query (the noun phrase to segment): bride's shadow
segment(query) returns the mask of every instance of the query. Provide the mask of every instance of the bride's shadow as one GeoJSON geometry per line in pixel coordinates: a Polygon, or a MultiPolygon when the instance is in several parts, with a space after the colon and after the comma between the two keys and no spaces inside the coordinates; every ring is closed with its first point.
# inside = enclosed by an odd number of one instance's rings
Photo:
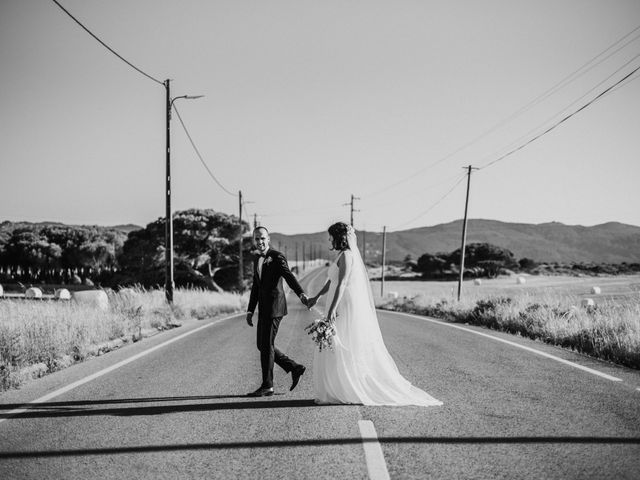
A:
{"type": "Polygon", "coordinates": [[[286,408],[301,408],[318,406],[313,399],[294,399],[290,400],[274,398],[285,394],[277,393],[272,397],[266,397],[256,398],[245,395],[218,395],[196,396],[162,397],[128,398],[92,400],[81,400],[39,403],[35,404],[0,404],[0,409],[8,413],[0,413],[0,419],[15,416],[7,412],[14,409],[22,409],[26,410],[16,415],[22,418],[43,418],[111,415],[116,416],[138,416],[157,415],[187,412],[200,412],[224,410],[261,409],[286,408]]]}

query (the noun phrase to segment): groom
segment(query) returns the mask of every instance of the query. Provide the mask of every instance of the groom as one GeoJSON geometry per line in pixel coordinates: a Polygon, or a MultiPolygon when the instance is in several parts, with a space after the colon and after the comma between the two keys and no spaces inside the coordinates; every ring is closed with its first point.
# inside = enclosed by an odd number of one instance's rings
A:
{"type": "Polygon", "coordinates": [[[253,326],[253,316],[256,306],[258,306],[257,345],[260,352],[262,375],[262,384],[258,389],[247,396],[256,397],[273,395],[273,372],[274,362],[287,372],[292,374],[292,384],[290,390],[294,389],[307,368],[292,360],[274,346],[275,339],[281,320],[287,313],[286,297],[283,288],[283,278],[306,307],[308,299],[295,277],[290,270],[286,259],[283,254],[270,248],[269,231],[264,227],[256,227],[253,232],[253,239],[259,253],[254,262],[253,274],[253,284],[251,290],[246,319],[249,326],[253,326]]]}

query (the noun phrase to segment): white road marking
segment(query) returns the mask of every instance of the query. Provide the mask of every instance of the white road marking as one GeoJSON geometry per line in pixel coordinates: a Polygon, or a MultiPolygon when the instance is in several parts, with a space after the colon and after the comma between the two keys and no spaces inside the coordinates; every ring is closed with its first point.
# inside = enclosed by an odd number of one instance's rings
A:
{"type": "MultiPolygon", "coordinates": [[[[77,387],[87,383],[128,364],[133,362],[157,350],[186,337],[224,321],[245,314],[241,313],[232,315],[194,329],[141,352],[117,363],[92,374],[46,395],[28,403],[28,405],[43,403],[63,394],[77,387]]],[[[18,415],[27,411],[27,408],[18,408],[5,413],[5,418],[0,418],[0,424],[11,416],[18,415]]]]}
{"type": "Polygon", "coordinates": [[[390,478],[381,448],[374,425],[370,420],[359,420],[358,424],[361,436],[363,440],[363,445],[368,473],[371,480],[389,480],[390,478]]]}
{"type": "Polygon", "coordinates": [[[414,318],[444,326],[461,330],[481,336],[510,345],[527,351],[556,361],[601,377],[611,381],[622,381],[622,379],[601,372],[575,363],[547,353],[513,342],[478,331],[466,328],[459,325],[436,320],[427,317],[399,312],[380,310],[383,312],[406,316],[414,318]]]}

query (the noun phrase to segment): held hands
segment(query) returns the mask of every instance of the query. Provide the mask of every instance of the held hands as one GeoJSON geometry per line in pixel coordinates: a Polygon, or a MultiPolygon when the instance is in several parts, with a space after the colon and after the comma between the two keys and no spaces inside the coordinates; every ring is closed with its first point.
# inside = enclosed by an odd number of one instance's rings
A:
{"type": "Polygon", "coordinates": [[[252,316],[253,316],[253,312],[247,312],[246,319],[248,325],[252,327],[253,327],[252,316]]]}
{"type": "Polygon", "coordinates": [[[302,293],[299,297],[302,303],[306,307],[310,309],[309,302],[310,301],[308,297],[307,297],[305,293],[302,293]]]}
{"type": "Polygon", "coordinates": [[[317,303],[317,297],[312,297],[310,298],[309,298],[306,305],[309,310],[313,308],[317,303]]]}

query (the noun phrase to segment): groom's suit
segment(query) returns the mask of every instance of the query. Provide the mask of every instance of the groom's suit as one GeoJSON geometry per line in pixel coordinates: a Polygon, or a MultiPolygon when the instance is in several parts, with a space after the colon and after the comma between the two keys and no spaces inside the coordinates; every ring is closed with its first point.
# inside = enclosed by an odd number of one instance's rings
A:
{"type": "Polygon", "coordinates": [[[261,355],[262,381],[261,388],[273,388],[273,370],[274,362],[288,373],[301,366],[276,348],[274,344],[281,319],[287,314],[287,307],[286,298],[283,287],[283,279],[299,297],[304,291],[289,268],[287,261],[283,254],[269,248],[262,262],[260,255],[255,258],[253,268],[253,279],[248,308],[248,312],[254,312],[257,305],[259,311],[257,329],[257,346],[261,355]],[[258,266],[261,262],[261,273],[258,266]]]}

